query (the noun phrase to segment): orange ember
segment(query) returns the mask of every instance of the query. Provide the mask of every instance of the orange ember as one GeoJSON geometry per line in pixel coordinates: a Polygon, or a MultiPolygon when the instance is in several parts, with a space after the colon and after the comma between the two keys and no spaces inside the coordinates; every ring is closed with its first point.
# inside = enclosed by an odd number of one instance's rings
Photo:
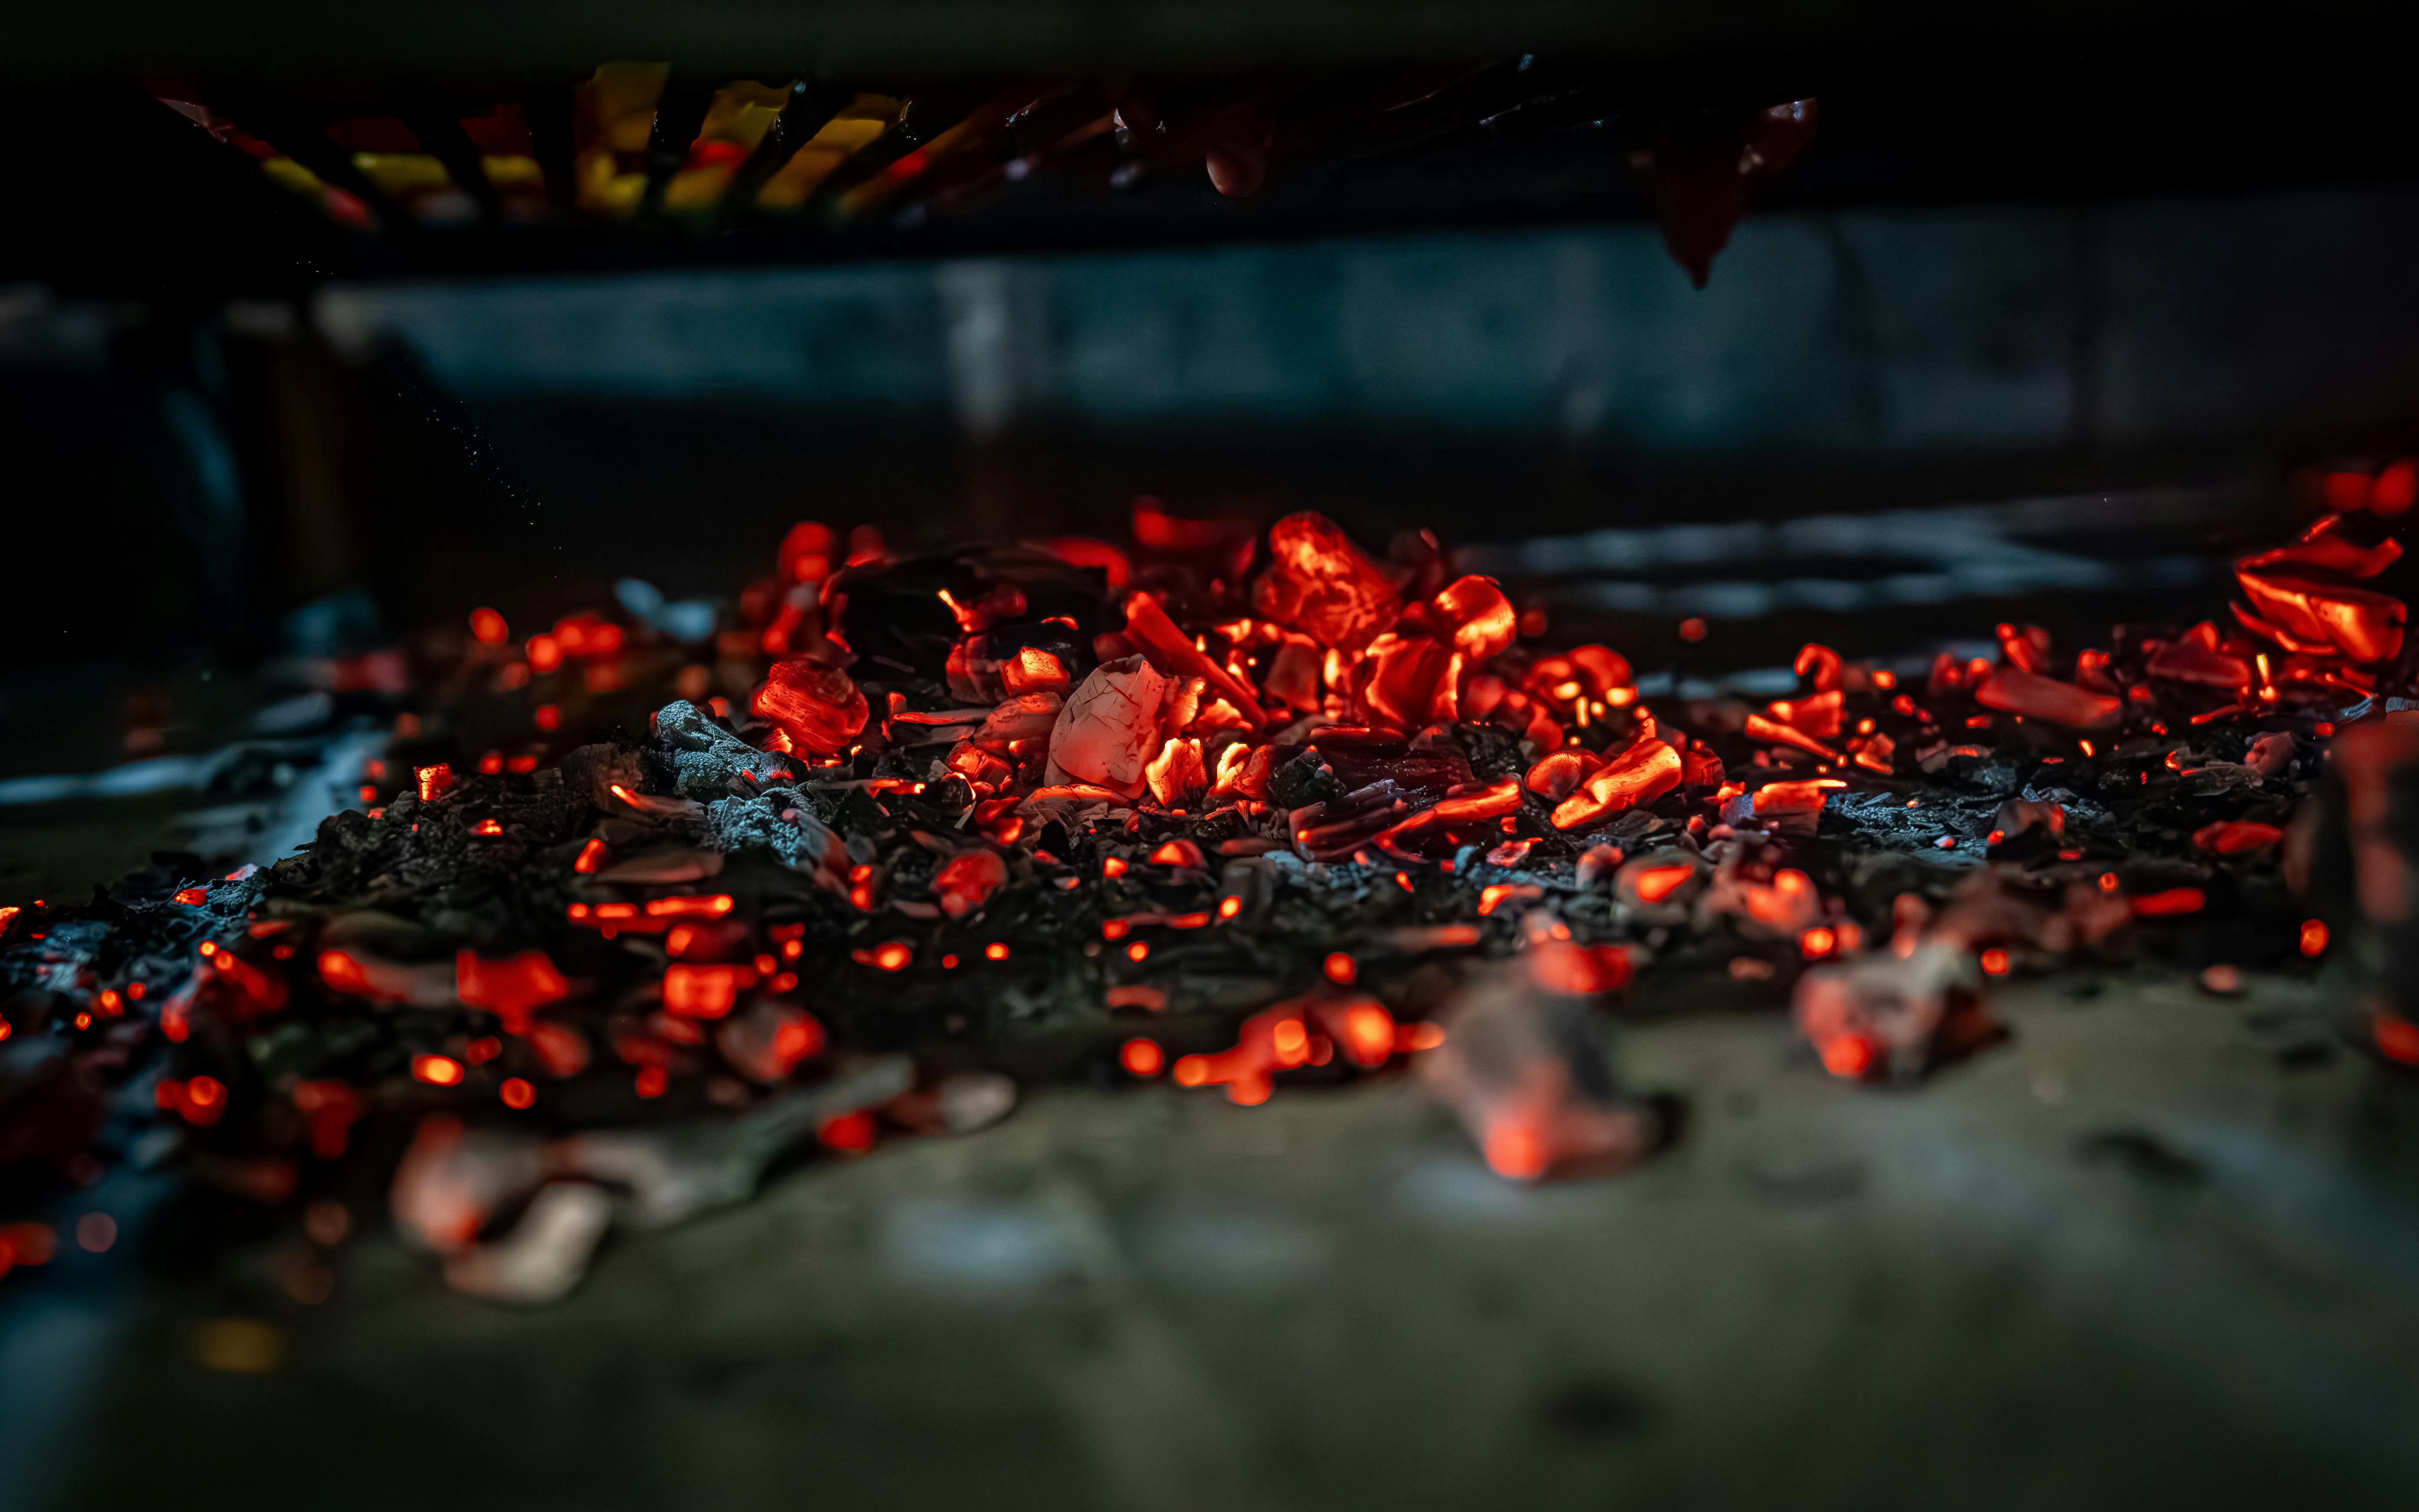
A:
{"type": "Polygon", "coordinates": [[[2199,912],[2206,905],[2206,895],[2200,888],[2180,887],[2134,898],[2130,902],[2131,910],[2136,918],[2159,918],[2183,916],[2199,912]]]}
{"type": "Polygon", "coordinates": [[[531,1015],[539,1009],[569,996],[571,987],[546,952],[536,949],[492,961],[468,949],[457,952],[455,963],[456,995],[464,1005],[496,1013],[510,1033],[524,1033],[531,1015]]]}
{"type": "Polygon", "coordinates": [[[1148,1078],[1158,1076],[1164,1067],[1165,1057],[1162,1047],[1152,1040],[1138,1037],[1125,1041],[1120,1050],[1120,1062],[1130,1073],[1138,1077],[1148,1078]]]}
{"type": "Polygon", "coordinates": [[[2097,693],[2013,666],[1995,667],[1974,692],[1975,702],[1986,708],[2034,717],[2072,729],[2101,730],[2114,728],[2122,711],[2122,699],[2097,693]]]}
{"type": "Polygon", "coordinates": [[[1696,875],[1696,868],[1686,863],[1645,868],[1637,872],[1632,880],[1638,895],[1643,902],[1652,904],[1661,903],[1696,875]]]}
{"type": "Polygon", "coordinates": [[[774,663],[750,702],[752,712],[776,723],[794,749],[824,756],[840,754],[865,730],[870,715],[867,700],[845,671],[801,657],[774,663]]]}
{"type": "Polygon", "coordinates": [[[683,962],[667,966],[661,984],[663,1002],[668,1011],[684,1017],[699,1019],[719,1019],[730,1013],[741,992],[756,983],[760,977],[752,965],[730,964],[696,964],[683,962]]]}
{"type": "Polygon", "coordinates": [[[1364,554],[1338,526],[1319,515],[1304,512],[1280,519],[1269,531],[1270,563],[1253,584],[1253,607],[1259,615],[1304,633],[1325,647],[1357,651],[1393,625],[1399,609],[1400,597],[1394,581],[1364,554]]]}
{"type": "Polygon", "coordinates": [[[1660,739],[1647,738],[1637,743],[1586,777],[1578,791],[1555,808],[1550,819],[1557,828],[1570,829],[1650,802],[1680,785],[1684,768],[1679,751],[1660,739]]]}
{"type": "Polygon", "coordinates": [[[1008,879],[1007,864],[996,853],[986,849],[962,852],[944,864],[932,880],[933,894],[944,913],[953,919],[961,919],[978,910],[1008,879]]]}

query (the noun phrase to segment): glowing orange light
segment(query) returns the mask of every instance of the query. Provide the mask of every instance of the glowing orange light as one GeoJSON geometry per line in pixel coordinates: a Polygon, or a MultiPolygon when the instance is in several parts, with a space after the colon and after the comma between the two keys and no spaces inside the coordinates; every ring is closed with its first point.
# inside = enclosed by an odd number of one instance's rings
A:
{"type": "MultiPolygon", "coordinates": [[[[729,914],[736,904],[731,894],[712,895],[678,895],[650,900],[644,906],[644,913],[651,918],[717,918],[729,914]]],[[[613,905],[600,905],[598,911],[601,916],[604,908],[613,905]]]]}
{"type": "Polygon", "coordinates": [[[1146,1078],[1157,1076],[1165,1065],[1164,1052],[1157,1042],[1148,1038],[1136,1038],[1126,1041],[1120,1050],[1120,1062],[1131,1074],[1146,1078]]]}
{"type": "Polygon", "coordinates": [[[2313,918],[2303,922],[2299,933],[2299,948],[2302,955],[2314,958],[2323,952],[2329,941],[2329,929],[2324,921],[2313,918]]]}
{"type": "Polygon", "coordinates": [[[2097,880],[2099,889],[2104,892],[2114,893],[2119,887],[2119,879],[2115,872],[2105,872],[2101,874],[2097,880]]]}
{"type": "Polygon", "coordinates": [[[1276,1023],[1271,1029],[1271,1043],[1280,1057],[1289,1059],[1299,1058],[1307,1046],[1308,1037],[1305,1026],[1298,1019],[1287,1018],[1276,1023]]]}
{"type": "Polygon", "coordinates": [[[2404,1065],[2419,1065],[2419,1026],[2394,1015],[2380,1012],[2372,1015],[2373,1037],[2380,1054],[2404,1065]]]}
{"type": "Polygon", "coordinates": [[[1344,1015],[1343,1033],[1348,1058],[1364,1067],[1379,1065],[1394,1052],[1400,1037],[1392,1016],[1384,1008],[1374,1003],[1364,1002],[1353,1005],[1344,1015]]]}
{"type": "Polygon", "coordinates": [[[1105,858],[1102,864],[1102,875],[1107,878],[1113,878],[1124,875],[1127,870],[1127,862],[1121,857],[1113,856],[1105,858]]]}
{"type": "Polygon", "coordinates": [[[717,1019],[729,1013],[741,991],[755,984],[759,977],[753,966],[734,964],[699,964],[682,962],[668,965],[660,986],[665,1008],[672,1013],[690,1018],[717,1019]]]}
{"type": "Polygon", "coordinates": [[[506,1106],[517,1110],[523,1110],[532,1106],[535,1100],[535,1088],[532,1083],[522,1078],[515,1077],[506,1079],[500,1088],[500,1097],[506,1106]]]}
{"type": "Polygon", "coordinates": [[[2200,888],[2180,887],[2135,898],[2130,901],[2132,911],[2137,918],[2177,917],[2199,912],[2206,904],[2206,895],[2200,888]]]}
{"type": "Polygon", "coordinates": [[[1491,884],[1482,887],[1478,911],[1483,916],[1490,916],[1507,901],[1542,898],[1542,888],[1534,885],[1521,884],[1491,884]]]}
{"type": "Polygon", "coordinates": [[[1112,591],[1123,588],[1132,577],[1131,561],[1122,549],[1104,542],[1086,538],[1061,537],[1036,543],[1044,550],[1075,566],[1099,569],[1103,573],[1106,587],[1112,591]]]}
{"type": "Polygon", "coordinates": [[[912,948],[903,942],[890,941],[877,947],[873,953],[873,964],[880,969],[892,972],[902,970],[911,964],[913,957],[912,948]]]}
{"type": "Polygon", "coordinates": [[[994,962],[1009,959],[1010,952],[1009,947],[1003,942],[993,942],[986,945],[983,953],[987,959],[994,962]]]}
{"type": "Polygon", "coordinates": [[[1640,899],[1649,903],[1659,903],[1695,876],[1695,868],[1685,863],[1646,869],[1637,873],[1634,880],[1640,899]]]}
{"type": "Polygon", "coordinates": [[[837,542],[832,529],[819,522],[804,521],[793,526],[785,535],[777,551],[782,581],[792,584],[821,580],[831,574],[830,559],[837,542]]]}
{"type": "Polygon", "coordinates": [[[2231,856],[2257,852],[2281,841],[2284,832],[2276,826],[2246,821],[2221,821],[2202,827],[2194,833],[2193,840],[2196,846],[2221,856],[2231,856]]]}
{"type": "Polygon", "coordinates": [[[1147,942],[1137,940],[1127,946],[1126,954],[1130,960],[1138,963],[1144,961],[1149,955],[1149,947],[1147,942]]]}
{"type": "Polygon", "coordinates": [[[826,1041],[821,1023],[801,1011],[795,1017],[787,1019],[776,1032],[772,1047],[775,1062],[784,1073],[798,1061],[818,1053],[826,1041]]]}
{"type": "MultiPolygon", "coordinates": [[[[192,887],[178,889],[174,896],[174,901],[180,904],[192,906],[200,906],[206,903],[208,900],[207,890],[200,887],[192,887]]],[[[210,953],[205,949],[204,954],[210,953]]]]}
{"type": "Polygon", "coordinates": [[[1981,951],[1980,958],[1980,964],[1985,973],[1994,977],[2007,974],[2010,968],[2010,958],[2004,949],[1993,948],[1981,951]]]}
{"type": "Polygon", "coordinates": [[[584,874],[593,874],[601,868],[607,854],[606,843],[599,838],[591,838],[584,844],[573,863],[574,872],[584,874]]]}
{"type": "Polygon", "coordinates": [[[1188,840],[1170,840],[1152,851],[1149,858],[1152,864],[1196,869],[1206,868],[1206,859],[1198,845],[1188,840]]]}
{"type": "Polygon", "coordinates": [[[504,644],[509,640],[509,628],[503,616],[493,609],[484,607],[473,610],[470,617],[470,626],[474,639],[480,643],[492,646],[504,644]]]}
{"type": "Polygon", "coordinates": [[[411,1073],[415,1079],[431,1086],[449,1087],[458,1085],[464,1079],[465,1072],[460,1063],[447,1057],[429,1055],[413,1056],[410,1065],[411,1073]]]}
{"type": "Polygon", "coordinates": [[[1324,973],[1330,980],[1338,984],[1351,984],[1357,978],[1357,964],[1351,956],[1339,950],[1327,956],[1323,964],[1324,973]]]}
{"type": "Polygon", "coordinates": [[[1768,782],[1755,792],[1752,802],[1752,811],[1757,814],[1801,812],[1817,812],[1826,804],[1828,792],[1843,789],[1848,784],[1838,779],[1810,779],[1768,782]]]}
{"type": "Polygon", "coordinates": [[[1836,1077],[1850,1079],[1861,1076],[1874,1058],[1874,1048],[1870,1041],[1857,1035],[1843,1035],[1831,1040],[1821,1047],[1820,1054],[1826,1069],[1836,1077]]]}
{"type": "Polygon", "coordinates": [[[817,1129],[818,1139],[826,1147],[840,1153],[855,1154],[871,1149],[876,1141],[877,1128],[872,1113],[860,1110],[843,1114],[825,1119],[817,1129]]]}
{"type": "Polygon", "coordinates": [[[1807,930],[1801,935],[1801,952],[1805,959],[1817,959],[1830,954],[1838,948],[1838,935],[1829,928],[1817,926],[1807,930]]]}
{"type": "Polygon", "coordinates": [[[492,837],[501,836],[503,832],[502,826],[498,819],[488,818],[481,821],[472,827],[472,834],[483,837],[492,837]]]}
{"type": "Polygon", "coordinates": [[[1231,896],[1221,900],[1217,909],[1217,915],[1222,919],[1234,918],[1242,910],[1242,898],[1231,896]]]}
{"type": "Polygon", "coordinates": [[[550,672],[558,669],[562,663],[562,654],[560,644],[552,635],[542,633],[530,638],[526,645],[527,658],[532,669],[538,672],[550,672]]]}
{"type": "Polygon", "coordinates": [[[504,761],[501,752],[491,750],[482,757],[479,765],[480,772],[484,775],[501,775],[504,768],[504,761]]]}
{"type": "Polygon", "coordinates": [[[1490,1128],[1483,1142],[1482,1152],[1489,1167],[1499,1175],[1513,1180],[1534,1180],[1544,1175],[1551,1162],[1543,1134],[1525,1118],[1502,1120],[1490,1128]]]}
{"type": "Polygon", "coordinates": [[[961,852],[943,864],[932,879],[932,891],[942,909],[951,919],[960,919],[978,910],[1008,879],[1007,865],[997,853],[984,848],[961,852]]]}

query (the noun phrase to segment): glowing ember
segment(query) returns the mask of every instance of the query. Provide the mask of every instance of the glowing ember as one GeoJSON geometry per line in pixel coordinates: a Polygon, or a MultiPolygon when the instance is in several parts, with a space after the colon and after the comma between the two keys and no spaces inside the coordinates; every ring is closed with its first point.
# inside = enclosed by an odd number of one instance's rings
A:
{"type": "Polygon", "coordinates": [[[1162,1047],[1154,1041],[1145,1038],[1136,1038],[1126,1041],[1119,1052],[1120,1062],[1131,1074],[1145,1078],[1157,1077],[1165,1067],[1165,1057],[1162,1047]]]}
{"type": "Polygon", "coordinates": [[[2011,665],[1994,668],[1973,693],[1974,701],[1985,707],[2035,717],[2073,729],[2099,730],[2114,728],[2122,711],[2122,699],[2102,695],[2011,665]]]}
{"type": "Polygon", "coordinates": [[[1007,880],[1007,865],[997,854],[989,850],[964,851],[948,860],[933,878],[933,894],[944,913],[953,919],[963,918],[979,909],[1007,880]]]}
{"type": "Polygon", "coordinates": [[[1662,740],[1650,738],[1640,741],[1583,779],[1579,790],[1554,809],[1551,821],[1557,828],[1568,829],[1592,823],[1655,799],[1679,786],[1684,772],[1679,752],[1662,740]]]}
{"type": "Polygon", "coordinates": [[[2245,821],[2221,821],[2205,826],[2194,833],[2193,841],[2196,846],[2221,856],[2235,856],[2258,852],[2278,843],[2283,838],[2283,830],[2273,825],[2245,821]]]}
{"type": "Polygon", "coordinates": [[[2130,899],[2131,911],[2136,918],[2166,918],[2197,913],[2206,906],[2206,894],[2199,888],[2181,887],[2130,899]]]}
{"type": "Polygon", "coordinates": [[[523,1033],[534,1011],[568,997],[571,987],[545,951],[532,950],[493,961],[465,949],[455,958],[455,995],[464,1005],[495,1012],[510,1033],[523,1033]]]}
{"type": "Polygon", "coordinates": [[[755,984],[760,975],[750,964],[676,963],[667,967],[660,985],[665,1008],[671,1013],[694,1019],[720,1019],[731,1011],[742,991],[755,984]]]}
{"type": "Polygon", "coordinates": [[[870,712],[867,701],[851,678],[839,669],[803,658],[775,662],[749,704],[754,713],[777,724],[794,750],[824,756],[840,753],[865,730],[870,712]]]}
{"type": "Polygon", "coordinates": [[[1253,583],[1253,607],[1260,615],[1302,632],[1325,647],[1359,649],[1391,625],[1399,609],[1400,595],[1393,580],[1365,557],[1338,526],[1316,514],[1302,513],[1279,520],[1269,532],[1270,564],[1253,583]]]}
{"type": "Polygon", "coordinates": [[[1138,796],[1146,790],[1145,770],[1163,747],[1162,714],[1179,687],[1140,656],[1131,656],[1096,667],[1068,699],[1051,734],[1048,748],[1050,767],[1056,773],[1129,796],[1138,796]]]}

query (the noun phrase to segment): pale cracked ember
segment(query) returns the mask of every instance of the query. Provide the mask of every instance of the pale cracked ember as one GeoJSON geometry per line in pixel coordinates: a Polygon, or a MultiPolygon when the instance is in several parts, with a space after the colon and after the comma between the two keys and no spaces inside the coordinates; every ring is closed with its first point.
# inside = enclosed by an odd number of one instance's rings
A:
{"type": "Polygon", "coordinates": [[[1099,785],[1131,798],[1144,792],[1146,766],[1161,748],[1164,707],[1179,685],[1154,669],[1138,654],[1094,668],[1070,697],[1047,737],[1053,775],[1099,785]]]}
{"type": "MultiPolygon", "coordinates": [[[[2104,646],[2063,648],[2038,626],[1998,625],[1998,654],[1857,663],[1810,644],[1784,699],[1645,697],[1638,678],[1706,632],[1692,621],[1665,645],[1541,647],[1511,594],[1412,532],[1374,556],[1323,517],[1194,522],[1146,501],[1131,548],[1071,538],[898,558],[870,531],[793,530],[774,570],[716,612],[709,651],[640,616],[574,615],[517,643],[496,609],[417,674],[366,800],[266,871],[168,856],[84,905],[0,907],[8,1036],[18,1042],[1,1149],[68,1182],[142,1145],[241,1200],[307,1207],[352,1163],[406,1149],[394,1211],[465,1290],[513,1301],[560,1295],[608,1228],[653,1226],[746,1196],[763,1169],[801,1142],[839,1156],[1005,1114],[1017,1078],[1167,1079],[1247,1103],[1419,1057],[1490,1165],[1518,1180],[1647,1159],[1678,1123],[1605,1075],[1607,1010],[1672,973],[1720,972],[1784,1005],[1823,1067],[1845,1078],[1904,1078],[1991,1042],[1990,984],[2006,975],[2156,949],[2223,980],[2338,950],[2409,964],[2412,684],[2391,539],[2375,515],[2335,517],[2241,569],[2249,598],[2191,625],[2119,625],[2104,646]]],[[[2419,1063],[2419,1014],[2407,972],[2365,976],[2360,1033],[2384,1057],[2419,1063]]]]}

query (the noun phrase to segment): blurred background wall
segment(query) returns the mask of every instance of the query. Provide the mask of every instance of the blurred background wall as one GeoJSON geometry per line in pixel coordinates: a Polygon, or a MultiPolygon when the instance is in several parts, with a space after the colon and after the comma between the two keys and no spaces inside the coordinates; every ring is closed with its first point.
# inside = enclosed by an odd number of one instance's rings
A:
{"type": "Polygon", "coordinates": [[[1742,226],[1709,288],[1696,290],[1646,225],[839,269],[670,273],[439,285],[335,285],[316,301],[317,325],[349,357],[398,339],[448,392],[475,403],[562,394],[621,400],[724,398],[830,413],[949,414],[975,437],[1038,422],[1097,427],[1412,428],[1537,443],[1552,437],[1648,454],[1904,454],[2268,442],[2396,422],[2419,396],[2419,276],[2406,252],[2419,227],[2419,193],[2375,189],[2127,204],[1762,215],[1742,226]]]}

